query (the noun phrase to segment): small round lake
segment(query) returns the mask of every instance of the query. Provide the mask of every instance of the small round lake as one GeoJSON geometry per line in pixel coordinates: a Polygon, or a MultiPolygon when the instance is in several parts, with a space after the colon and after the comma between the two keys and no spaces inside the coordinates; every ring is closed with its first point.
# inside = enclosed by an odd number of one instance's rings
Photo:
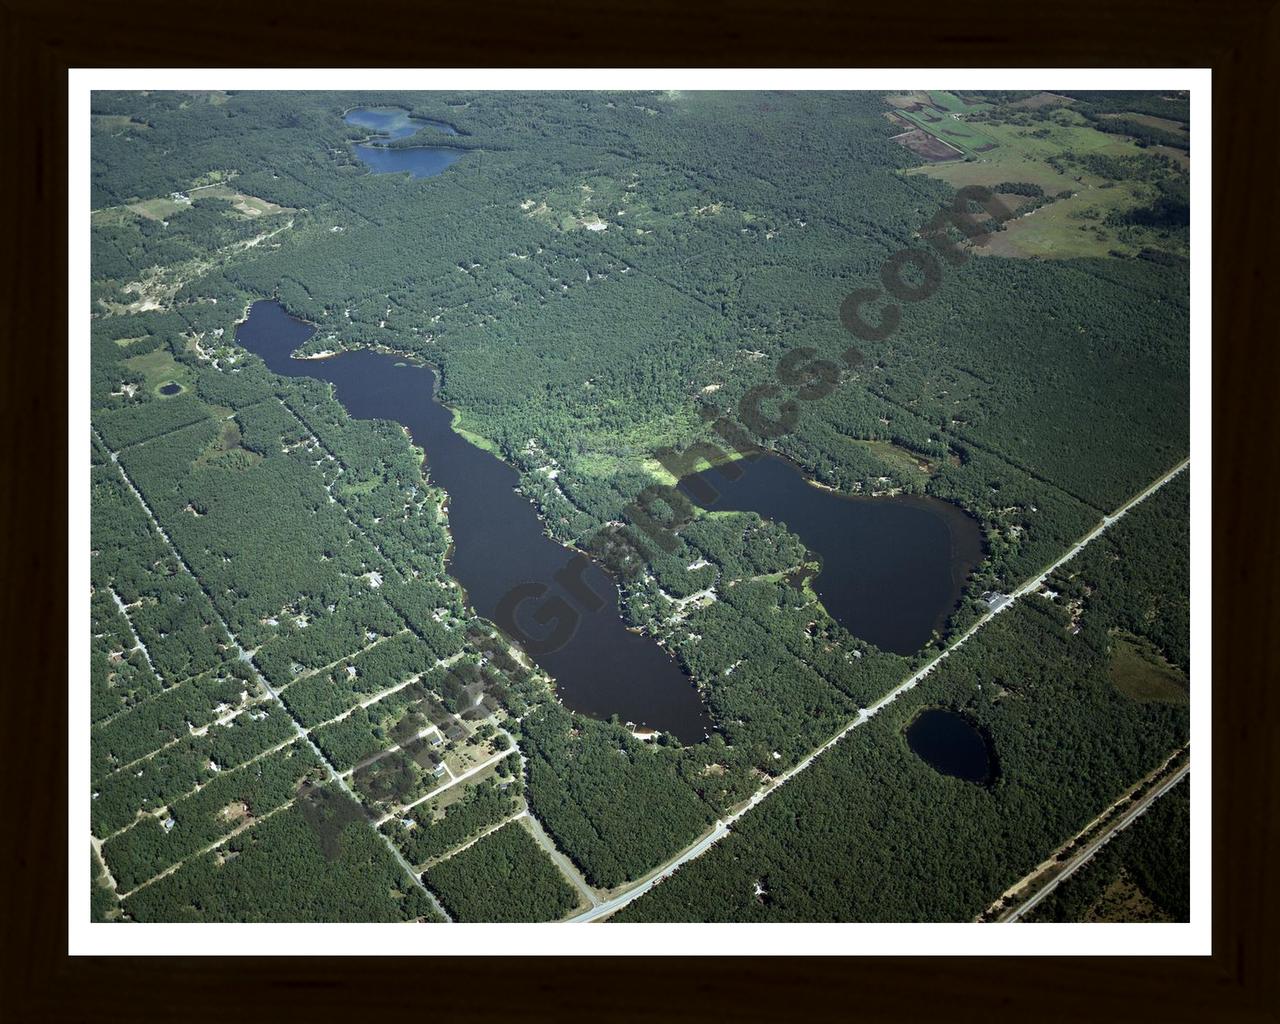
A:
{"type": "Polygon", "coordinates": [[[160,386],[159,393],[165,396],[171,396],[179,394],[183,390],[181,386],[175,382],[171,381],[160,386]]]}
{"type": "MultiPolygon", "coordinates": [[[[388,148],[385,144],[355,143],[353,148],[359,158],[375,173],[407,173],[414,179],[437,175],[464,155],[464,150],[440,146],[416,146],[409,148],[388,148]]],[[[413,117],[401,108],[357,108],[344,115],[344,121],[348,124],[369,129],[383,142],[404,138],[415,134],[423,128],[432,128],[445,135],[458,136],[456,128],[445,122],[413,117]]]]}
{"type": "Polygon", "coordinates": [[[986,739],[974,724],[965,716],[943,708],[929,708],[919,713],[906,728],[905,735],[910,749],[939,773],[981,784],[989,781],[993,773],[993,758],[986,739]]]}

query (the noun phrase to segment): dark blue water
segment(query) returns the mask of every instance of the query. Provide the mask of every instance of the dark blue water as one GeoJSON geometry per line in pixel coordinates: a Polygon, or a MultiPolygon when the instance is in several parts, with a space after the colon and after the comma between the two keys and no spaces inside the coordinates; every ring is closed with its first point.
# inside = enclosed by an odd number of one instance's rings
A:
{"type": "Polygon", "coordinates": [[[770,454],[708,470],[685,479],[680,486],[696,503],[713,510],[753,511],[786,527],[820,558],[822,568],[811,584],[830,614],[854,635],[884,650],[906,655],[914,653],[930,642],[956,608],[969,575],[984,557],[979,523],[955,505],[930,497],[904,496],[876,498],[844,495],[813,486],[795,464],[770,454]],[[698,486],[710,486],[716,495],[713,501],[698,486]],[[739,471],[737,480],[725,473],[739,471]]]}
{"type": "MultiPolygon", "coordinates": [[[[446,147],[422,146],[400,149],[390,149],[383,145],[359,143],[352,146],[358,157],[375,173],[407,173],[413,178],[423,178],[437,175],[464,155],[464,151],[446,147]]],[[[431,127],[446,135],[458,135],[457,129],[447,123],[408,116],[407,112],[398,108],[358,108],[346,114],[344,120],[349,124],[366,128],[389,141],[413,135],[425,127],[431,127]]]]}
{"type": "Polygon", "coordinates": [[[557,631],[563,618],[574,626],[566,643],[546,653],[527,652],[555,681],[557,694],[568,708],[602,719],[611,715],[673,734],[686,744],[702,740],[712,726],[693,682],[653,639],[627,630],[619,612],[617,587],[612,578],[595,563],[586,563],[579,578],[604,602],[597,612],[587,612],[573,592],[554,579],[573,560],[575,553],[546,536],[532,504],[515,490],[519,482],[516,470],[489,453],[469,443],[451,429],[452,412],[434,400],[436,377],[429,367],[406,363],[401,356],[359,350],[320,360],[294,360],[290,354],[314,333],[315,327],[292,318],[275,302],[254,303],[248,319],[237,328],[237,342],[263,359],[273,372],[288,377],[306,376],[333,382],[337,398],[354,418],[391,420],[404,425],[425,453],[425,467],[432,481],[448,493],[449,526],[453,542],[448,571],[464,586],[469,604],[480,616],[497,621],[500,602],[519,585],[531,582],[546,585],[544,594],[521,605],[515,621],[528,637],[541,639],[557,631]],[[564,605],[554,620],[539,625],[532,618],[541,610],[550,611],[552,597],[559,597],[577,617],[564,616],[564,605]]]}
{"type": "Polygon", "coordinates": [[[447,135],[455,136],[459,134],[454,126],[446,122],[410,116],[405,110],[398,108],[357,108],[344,115],[345,122],[355,126],[367,128],[376,133],[394,140],[412,135],[424,127],[431,127],[447,135]]]}
{"type": "Polygon", "coordinates": [[[905,734],[910,749],[938,772],[970,782],[987,783],[992,774],[992,758],[986,740],[973,723],[960,714],[941,708],[931,708],[920,712],[907,728],[905,734]]]}

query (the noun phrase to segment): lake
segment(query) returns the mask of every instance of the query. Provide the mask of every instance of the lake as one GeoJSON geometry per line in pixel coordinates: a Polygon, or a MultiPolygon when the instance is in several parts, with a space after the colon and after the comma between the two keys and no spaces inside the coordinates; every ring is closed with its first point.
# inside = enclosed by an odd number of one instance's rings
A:
{"type": "Polygon", "coordinates": [[[943,708],[929,708],[920,712],[906,729],[905,734],[910,749],[938,772],[967,781],[982,784],[989,782],[992,775],[992,756],[986,739],[974,724],[965,716],[943,708]]]}
{"type": "Polygon", "coordinates": [[[913,654],[930,642],[956,608],[969,575],[984,557],[980,524],[956,505],[933,498],[918,496],[868,497],[845,495],[814,486],[795,464],[773,454],[706,470],[682,481],[680,489],[701,506],[715,510],[751,511],[788,527],[821,561],[821,570],[810,583],[830,614],[852,634],[892,653],[913,654]],[[712,487],[718,498],[704,502],[690,483],[695,479],[712,487]],[[724,473],[733,466],[742,473],[735,481],[724,473]]]}
{"type": "MultiPolygon", "coordinates": [[[[390,149],[383,145],[356,143],[353,147],[358,157],[375,173],[408,173],[413,178],[424,178],[438,174],[463,156],[464,150],[440,146],[419,146],[401,149],[390,149]]],[[[445,122],[412,117],[405,110],[398,108],[357,108],[343,116],[346,123],[368,129],[388,141],[412,136],[425,127],[433,128],[445,135],[458,136],[456,128],[445,122]]]]}
{"type": "MultiPolygon", "coordinates": [[[[519,482],[516,470],[451,430],[452,412],[435,400],[436,375],[429,367],[406,363],[402,356],[359,350],[320,360],[293,360],[290,353],[311,337],[316,328],[289,316],[278,303],[260,300],[237,330],[237,342],[263,359],[273,372],[288,377],[306,376],[333,382],[338,399],[355,418],[392,420],[405,426],[426,455],[425,468],[434,484],[448,492],[449,527],[453,542],[448,571],[464,588],[474,612],[492,621],[502,598],[518,585],[537,581],[578,610],[581,604],[553,578],[576,554],[545,535],[533,505],[515,490],[519,482]]],[[[703,739],[712,725],[691,679],[653,639],[627,630],[619,613],[617,584],[601,567],[590,563],[580,579],[605,601],[596,613],[584,612],[569,641],[561,649],[532,658],[555,679],[558,696],[569,708],[601,719],[616,713],[621,719],[670,733],[688,744],[703,739]]],[[[517,620],[528,636],[545,637],[548,627],[517,620]]],[[[548,598],[526,601],[527,611],[536,611],[548,598]]]]}

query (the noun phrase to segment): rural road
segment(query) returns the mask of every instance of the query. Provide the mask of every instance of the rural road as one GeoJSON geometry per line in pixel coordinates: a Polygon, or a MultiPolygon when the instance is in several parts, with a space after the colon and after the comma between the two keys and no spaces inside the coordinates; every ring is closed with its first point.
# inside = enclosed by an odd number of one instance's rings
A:
{"type": "Polygon", "coordinates": [[[1079,853],[1071,862],[1068,867],[1029,899],[1017,907],[1005,917],[1001,918],[1001,923],[1013,923],[1032,910],[1058,887],[1092,859],[1111,839],[1143,815],[1155,801],[1177,785],[1190,771],[1189,761],[1144,797],[1128,811],[1111,827],[1079,853]]]}
{"type": "Polygon", "coordinates": [[[1122,518],[1135,507],[1189,467],[1191,458],[1186,458],[1108,516],[1104,515],[1099,525],[1083,537],[1060,558],[1036,576],[1023,583],[1010,594],[993,602],[992,608],[935,658],[870,706],[860,710],[858,715],[830,739],[788,770],[777,776],[771,785],[754,793],[748,801],[731,814],[715,823],[712,829],[671,860],[623,893],[570,919],[574,922],[590,922],[606,917],[630,903],[687,863],[701,856],[729,831],[733,823],[812,764],[820,755],[838,743],[856,728],[863,725],[900,696],[913,688],[944,660],[961,647],[986,624],[1015,603],[1017,599],[1038,589],[1050,575],[1122,518]]]}
{"type": "MultiPolygon", "coordinates": [[[[219,610],[213,598],[194,572],[184,555],[161,524],[148,503],[124,467],[119,461],[119,453],[108,446],[95,427],[92,433],[108,454],[120,477],[142,507],[148,521],[186,573],[192,577],[206,594],[213,615],[222,627],[239,659],[249,667],[256,681],[279,706],[291,723],[299,740],[309,747],[324,768],[328,777],[356,806],[361,806],[361,800],[281,699],[277,691],[262,674],[219,610]]],[[[414,871],[398,848],[384,832],[378,827],[375,832],[398,865],[446,921],[453,921],[447,912],[414,871]]]]}

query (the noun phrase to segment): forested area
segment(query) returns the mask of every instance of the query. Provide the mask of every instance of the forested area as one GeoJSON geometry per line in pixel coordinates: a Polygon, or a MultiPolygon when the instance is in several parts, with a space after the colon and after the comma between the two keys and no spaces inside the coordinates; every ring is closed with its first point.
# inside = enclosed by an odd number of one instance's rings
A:
{"type": "Polygon", "coordinates": [[[552,921],[561,918],[578,903],[577,894],[525,829],[517,823],[511,823],[429,870],[423,878],[454,920],[466,922],[519,922],[552,921]]]}
{"type": "Polygon", "coordinates": [[[521,782],[515,779],[502,784],[494,780],[489,780],[469,788],[465,796],[450,803],[437,815],[436,808],[440,801],[431,801],[414,809],[408,818],[394,819],[383,827],[413,865],[422,865],[441,856],[479,833],[516,813],[520,806],[521,782]]]}
{"type": "Polygon", "coordinates": [[[299,742],[238,769],[221,772],[196,791],[173,802],[162,821],[158,815],[144,819],[103,843],[103,856],[121,890],[128,891],[203,848],[235,828],[271,812],[293,798],[304,779],[323,779],[321,765],[306,745],[299,742]]]}
{"type": "MultiPolygon", "coordinates": [[[[235,344],[235,326],[252,300],[272,298],[318,326],[309,353],[378,345],[431,362],[461,430],[509,460],[555,538],[586,547],[662,474],[658,449],[728,443],[709,425],[755,388],[779,383],[779,360],[799,345],[840,366],[829,395],[800,401],[795,429],[775,437],[742,423],[749,440],[794,459],[818,482],[852,493],[924,492],[959,504],[982,522],[987,552],[948,628],[953,633],[981,614],[980,592],[1013,588],[1188,451],[1188,266],[1182,258],[1050,261],[985,258],[945,267],[940,289],[926,301],[901,303],[901,325],[850,367],[840,304],[853,288],[877,285],[882,265],[952,200],[948,185],[913,174],[878,94],[642,93],[230,93],[95,94],[92,163],[93,636],[91,670],[95,834],[103,836],[199,787],[212,787],[278,741],[291,714],[341,771],[386,748],[411,699],[393,694],[366,709],[356,705],[420,675],[432,720],[460,712],[483,659],[464,633],[471,616],[444,567],[449,540],[444,500],[397,424],[353,420],[321,381],[278,378],[235,344]],[[391,105],[456,126],[464,156],[444,174],[425,179],[369,174],[349,145],[366,134],[341,119],[356,104],[391,105]],[[178,553],[149,525],[127,474],[178,553]],[[280,708],[254,680],[255,668],[283,697],[280,708]],[[439,672],[437,662],[463,654],[458,673],[439,672]]],[[[787,529],[746,514],[699,514],[622,589],[624,616],[668,647],[700,687],[718,731],[697,747],[638,744],[625,729],[542,704],[521,723],[531,805],[591,879],[612,885],[651,867],[771,774],[792,765],[919,662],[881,653],[834,622],[796,573],[810,557],[787,529]],[[715,601],[674,606],[714,585],[715,601]]],[[[1061,580],[1067,600],[1089,587],[1093,621],[1146,638],[1182,667],[1178,605],[1152,602],[1159,579],[1132,575],[1123,590],[1061,580]]],[[[116,859],[144,868],[162,859],[145,819],[114,839],[116,859]]],[[[1113,114],[1176,118],[1128,95],[1079,97],[1099,127],[1113,114]]],[[[207,857],[177,872],[215,911],[233,916],[207,857]]],[[[493,699],[520,715],[542,686],[524,674],[493,699]]],[[[1129,217],[1176,220],[1184,197],[1172,188],[1129,217]]],[[[1121,178],[1165,173],[1157,157],[1094,168],[1121,178]]],[[[134,898],[155,901],[178,886],[167,878],[134,898]]],[[[998,187],[1030,196],[1036,187],[1012,179],[998,187]]],[[[427,842],[437,826],[399,839],[427,842]]],[[[874,322],[890,299],[863,309],[874,322]]],[[[323,895],[307,914],[336,908],[323,895]]]]}
{"type": "Polygon", "coordinates": [[[119,903],[112,888],[104,867],[96,854],[91,851],[90,914],[92,922],[105,922],[119,919],[119,903]]]}
{"type": "Polygon", "coordinates": [[[296,734],[288,717],[279,708],[267,706],[242,712],[224,724],[215,722],[204,733],[193,733],[160,750],[152,757],[131,768],[123,768],[96,781],[91,804],[91,827],[95,836],[104,837],[132,823],[140,813],[155,811],[210,780],[217,774],[237,767],[273,747],[286,742],[296,734]]]}
{"type": "Polygon", "coordinates": [[[1171,485],[1143,503],[1165,530],[1127,518],[1112,529],[1117,547],[1097,555],[1097,588],[1077,608],[1039,593],[1022,598],[908,693],[854,732],[806,771],[736,823],[730,836],[619,913],[616,920],[932,921],[972,920],[1009,886],[1188,739],[1189,717],[1186,705],[1134,701],[1117,690],[1108,678],[1108,631],[1115,619],[1104,595],[1113,583],[1124,589],[1130,580],[1160,580],[1165,593],[1179,594],[1185,588],[1187,492],[1171,485]],[[940,706],[964,712],[989,739],[999,771],[990,787],[941,775],[910,751],[902,732],[921,707],[940,706]]]}
{"type": "Polygon", "coordinates": [[[1029,922],[1137,921],[1161,920],[1183,922],[1190,920],[1190,815],[1189,782],[1184,782],[1158,800],[1143,816],[1107,843],[1091,861],[1065,881],[1023,918],[1029,922]]]}
{"type": "Polygon", "coordinates": [[[714,819],[713,806],[700,798],[687,776],[707,772],[706,754],[698,747],[685,752],[644,744],[620,726],[573,715],[554,704],[546,704],[521,721],[521,743],[528,761],[526,766],[529,805],[562,850],[571,857],[591,883],[608,889],[638,876],[692,840],[714,819]]]}
{"type": "MultiPolygon", "coordinates": [[[[440,921],[425,892],[412,883],[356,810],[350,807],[345,827],[326,845],[316,825],[295,804],[229,839],[223,847],[188,861],[177,871],[136,892],[123,903],[129,920],[183,922],[347,922],[440,921]]],[[[338,794],[334,801],[347,801],[338,794]]]]}

